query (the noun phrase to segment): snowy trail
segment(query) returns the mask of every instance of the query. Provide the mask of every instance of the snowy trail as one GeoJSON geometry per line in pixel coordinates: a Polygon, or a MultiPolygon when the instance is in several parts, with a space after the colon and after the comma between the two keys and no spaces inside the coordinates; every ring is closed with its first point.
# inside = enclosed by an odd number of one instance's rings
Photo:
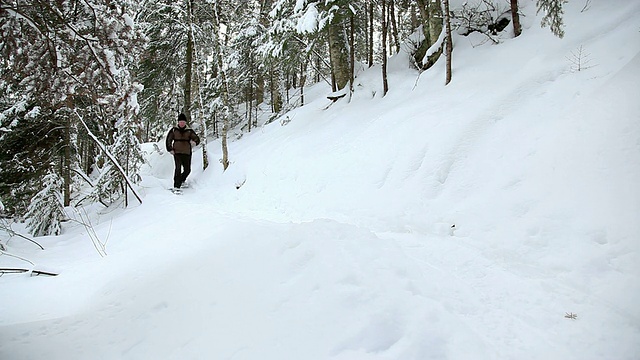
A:
{"type": "MultiPolygon", "coordinates": [[[[168,359],[199,358],[199,354],[217,354],[223,359],[289,358],[322,359],[415,359],[426,353],[433,358],[460,359],[472,352],[474,359],[516,358],[543,359],[550,349],[564,359],[599,359],[602,354],[592,353],[590,345],[599,342],[585,335],[585,329],[599,324],[579,323],[562,317],[567,310],[583,314],[602,310],[601,303],[575,288],[568,288],[550,272],[531,266],[514,272],[512,262],[501,265],[466,239],[451,235],[431,236],[394,233],[378,234],[363,228],[326,219],[302,223],[276,223],[233,215],[221,215],[214,206],[204,206],[196,191],[180,196],[165,194],[150,196],[159,208],[191,209],[191,218],[196,219],[207,213],[212,228],[204,237],[193,232],[182,239],[168,241],[162,234],[171,231],[169,226],[157,226],[150,234],[158,260],[150,259],[144,269],[124,261],[119,265],[132,268],[122,278],[114,277],[89,299],[87,309],[69,316],[0,328],[0,338],[11,340],[0,345],[0,357],[16,359],[57,358],[48,354],[77,354],[79,358],[114,358],[133,359],[150,356],[168,359]],[[578,310],[563,307],[577,302],[583,304],[578,310]],[[162,253],[176,253],[170,263],[162,253]],[[576,349],[572,354],[565,351],[567,343],[576,349]]],[[[630,351],[612,337],[608,354],[621,360],[630,351]]],[[[625,314],[607,313],[607,318],[623,327],[625,314]]],[[[184,227],[193,226],[187,218],[184,227]]]]}
{"type": "MultiPolygon", "coordinates": [[[[406,341],[407,332],[424,331],[421,319],[413,319],[414,311],[442,320],[431,323],[433,333],[440,333],[448,316],[434,300],[418,299],[413,293],[403,297],[406,271],[398,268],[393,243],[379,239],[370,232],[328,220],[302,224],[266,224],[247,227],[245,222],[226,219],[225,224],[236,228],[235,238],[194,239],[202,248],[184,259],[137,274],[134,281],[124,282],[114,279],[94,297],[91,308],[69,317],[25,324],[2,329],[2,337],[12,340],[1,348],[0,352],[19,359],[22,350],[32,359],[52,353],[73,353],[82,358],[100,354],[106,358],[137,358],[151,354],[167,358],[166,349],[174,349],[169,358],[197,357],[198,353],[220,354],[221,358],[255,358],[260,355],[269,358],[303,357],[319,359],[380,352],[401,353],[414,351],[406,341]],[[137,338],[123,337],[121,329],[123,323],[131,327],[137,338]],[[336,324],[343,324],[342,331],[336,332],[336,324]],[[88,343],[84,338],[88,333],[93,341],[88,343]],[[397,309],[398,300],[407,306],[397,309]]],[[[449,352],[447,342],[430,344],[440,347],[443,354],[449,352]]],[[[185,196],[168,202],[190,205],[185,196]]]]}

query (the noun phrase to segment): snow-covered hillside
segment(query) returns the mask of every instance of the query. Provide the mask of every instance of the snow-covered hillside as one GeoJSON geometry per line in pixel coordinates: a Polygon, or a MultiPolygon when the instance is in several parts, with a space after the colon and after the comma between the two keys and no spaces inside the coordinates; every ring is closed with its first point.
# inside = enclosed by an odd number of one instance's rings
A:
{"type": "MultiPolygon", "coordinates": [[[[640,2],[593,0],[587,12],[579,0],[565,4],[566,36],[561,40],[540,27],[533,2],[524,2],[523,35],[494,46],[478,35],[454,38],[453,81],[445,87],[443,61],[420,75],[409,68],[405,53],[391,59],[388,95],[383,98],[379,66],[359,74],[354,95],[329,106],[328,87],[319,84],[305,91],[310,103],[230,143],[230,168],[224,173],[219,165],[220,145],[216,139],[208,143],[211,167],[203,172],[200,150],[194,156],[191,186],[181,197],[170,193],[173,162],[169,154],[146,143],[148,158],[143,184],[144,204],[126,209],[87,209],[100,242],[105,240],[108,257],[100,258],[85,227],[71,222],[60,237],[39,238],[46,251],[18,239],[9,242],[11,252],[34,262],[36,268],[58,272],[56,277],[1,276],[0,281],[0,359],[346,359],[441,359],[454,360],[483,359],[634,360],[640,356],[640,40],[640,2]],[[575,72],[575,53],[582,47],[589,67],[575,72]]],[[[25,265],[21,260],[2,256],[0,265],[25,265]]]]}

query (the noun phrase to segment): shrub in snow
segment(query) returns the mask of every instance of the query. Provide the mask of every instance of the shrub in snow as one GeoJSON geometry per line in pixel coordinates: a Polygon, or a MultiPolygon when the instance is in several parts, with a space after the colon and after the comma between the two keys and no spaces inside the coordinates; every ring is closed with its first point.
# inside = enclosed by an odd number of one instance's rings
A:
{"type": "Polygon", "coordinates": [[[62,198],[62,190],[61,185],[63,181],[56,173],[51,172],[43,178],[44,185],[43,189],[35,195],[31,201],[27,214],[25,215],[30,233],[35,236],[54,235],[59,235],[61,230],[61,222],[66,219],[62,198]]]}

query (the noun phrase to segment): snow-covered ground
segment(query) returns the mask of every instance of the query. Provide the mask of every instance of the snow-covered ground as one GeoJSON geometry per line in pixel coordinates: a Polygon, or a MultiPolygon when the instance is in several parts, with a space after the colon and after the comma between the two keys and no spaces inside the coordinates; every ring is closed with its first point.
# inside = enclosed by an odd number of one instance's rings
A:
{"type": "MultiPolygon", "coordinates": [[[[99,256],[85,227],[69,222],[63,236],[38,238],[45,251],[19,239],[11,240],[9,252],[34,261],[35,267],[60,273],[57,277],[6,275],[0,278],[0,359],[305,359],[443,359],[452,360],[485,359],[638,360],[640,352],[640,1],[592,0],[589,10],[581,12],[585,2],[572,1],[565,5],[566,36],[560,40],[541,27],[532,1],[523,2],[523,36],[493,46],[480,36],[456,37],[452,83],[444,87],[444,61],[420,76],[408,67],[404,54],[391,59],[388,95],[382,98],[379,66],[359,75],[352,99],[342,99],[326,109],[328,88],[319,85],[307,90],[309,104],[230,143],[230,168],[222,173],[219,141],[208,142],[211,168],[201,171],[202,151],[195,152],[190,186],[181,197],[169,192],[173,164],[170,155],[145,144],[149,159],[141,189],[145,203],[124,209],[87,209],[99,240],[106,243],[107,257],[99,256]],[[572,59],[581,46],[590,67],[576,72],[572,59]]],[[[15,258],[1,256],[1,266],[32,266],[15,258]]]]}

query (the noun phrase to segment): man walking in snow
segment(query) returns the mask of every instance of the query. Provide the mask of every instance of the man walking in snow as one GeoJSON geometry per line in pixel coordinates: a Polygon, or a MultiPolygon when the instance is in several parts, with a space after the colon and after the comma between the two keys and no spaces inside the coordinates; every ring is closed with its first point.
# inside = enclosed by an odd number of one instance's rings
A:
{"type": "Polygon", "coordinates": [[[187,127],[186,118],[185,114],[181,113],[178,117],[178,123],[169,132],[166,139],[166,149],[173,155],[175,164],[174,179],[174,188],[179,189],[185,181],[191,170],[192,147],[196,146],[201,141],[193,129],[187,127]]]}

